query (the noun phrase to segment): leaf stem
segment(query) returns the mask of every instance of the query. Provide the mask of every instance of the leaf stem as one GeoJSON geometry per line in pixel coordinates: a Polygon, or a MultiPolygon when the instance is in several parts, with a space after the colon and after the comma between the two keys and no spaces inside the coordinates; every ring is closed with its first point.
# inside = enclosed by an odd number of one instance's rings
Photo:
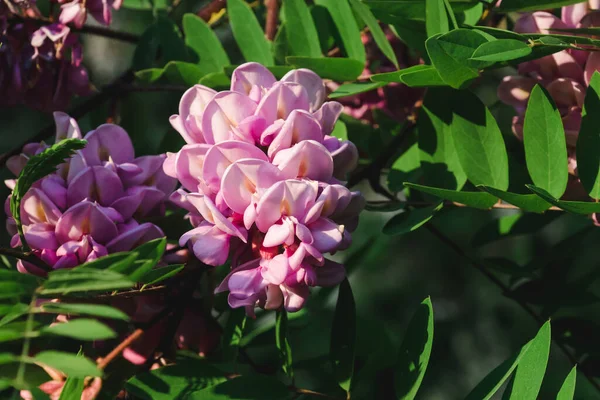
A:
{"type": "Polygon", "coordinates": [[[26,364],[24,361],[28,356],[30,348],[31,333],[33,325],[34,319],[34,315],[33,311],[35,308],[37,297],[35,294],[32,297],[29,307],[24,332],[24,340],[22,348],[21,357],[18,368],[16,376],[16,381],[19,386],[23,386],[26,369],[26,364]]]}
{"type": "Polygon", "coordinates": [[[51,271],[51,268],[41,259],[36,256],[30,252],[22,252],[16,249],[6,248],[0,247],[0,254],[8,256],[26,261],[46,271],[51,271]]]}

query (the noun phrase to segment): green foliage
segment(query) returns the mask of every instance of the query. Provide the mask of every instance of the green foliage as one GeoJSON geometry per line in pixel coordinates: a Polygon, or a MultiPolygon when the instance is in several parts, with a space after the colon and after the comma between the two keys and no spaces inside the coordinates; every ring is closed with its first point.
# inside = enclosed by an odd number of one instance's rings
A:
{"type": "Polygon", "coordinates": [[[312,70],[324,78],[334,79],[342,81],[353,80],[357,78],[361,74],[364,67],[362,62],[348,58],[315,58],[291,56],[286,58],[287,63],[299,68],[307,68],[312,70]]]}
{"type": "Polygon", "coordinates": [[[275,335],[275,343],[278,350],[284,373],[293,381],[294,377],[292,362],[292,351],[287,337],[288,335],[288,324],[287,311],[283,310],[278,310],[276,314],[275,335]]]}
{"type": "Polygon", "coordinates": [[[525,117],[523,137],[528,169],[535,185],[547,191],[554,197],[560,198],[566,189],[568,177],[566,141],[560,113],[553,101],[544,89],[536,84],[531,93],[525,117]]]}
{"type": "Polygon", "coordinates": [[[319,38],[316,27],[311,15],[308,7],[304,0],[287,0],[284,5],[282,13],[286,28],[285,31],[292,55],[313,58],[322,56],[319,42],[319,38]]]}
{"type": "Polygon", "coordinates": [[[365,49],[361,40],[361,35],[357,24],[349,4],[347,0],[314,0],[317,5],[325,7],[328,11],[336,27],[342,42],[345,52],[349,58],[357,60],[364,64],[366,60],[366,54],[365,49]]]}
{"type": "Polygon", "coordinates": [[[593,111],[600,109],[600,73],[594,72],[586,93],[584,107],[582,113],[582,121],[577,143],[578,174],[584,187],[590,196],[595,199],[600,199],[600,154],[593,150],[600,146],[600,132],[597,127],[600,126],[599,112],[593,111]]]}
{"type": "Polygon", "coordinates": [[[230,65],[230,60],[217,36],[207,23],[197,16],[190,14],[186,14],[183,18],[183,30],[185,37],[185,43],[188,47],[196,56],[198,60],[197,65],[203,73],[221,72],[225,66],[230,65]]]}
{"type": "Polygon", "coordinates": [[[432,349],[434,329],[433,316],[433,310],[430,298],[426,298],[421,304],[413,316],[405,334],[401,347],[397,363],[395,367],[395,380],[396,398],[403,400],[410,400],[414,399],[421,384],[427,368],[432,349]]]}
{"type": "Polygon", "coordinates": [[[27,249],[27,245],[24,237],[20,215],[20,207],[22,199],[34,183],[55,171],[57,167],[73,154],[77,150],[81,149],[87,145],[85,141],[77,139],[66,139],[48,148],[41,153],[32,157],[20,173],[10,199],[10,207],[11,213],[15,221],[21,240],[22,246],[27,249]]]}
{"type": "Polygon", "coordinates": [[[101,377],[102,373],[91,360],[73,354],[56,351],[43,351],[38,353],[33,357],[32,361],[44,365],[54,368],[73,378],[84,378],[88,376],[101,377]]]}
{"type": "Polygon", "coordinates": [[[443,0],[426,0],[426,31],[428,36],[434,36],[434,35],[447,33],[449,30],[449,24],[446,12],[446,7],[443,0]]]}
{"type": "Polygon", "coordinates": [[[272,56],[270,43],[266,39],[256,17],[248,5],[242,0],[227,0],[227,8],[231,26],[234,36],[246,61],[255,61],[267,66],[273,65],[274,61],[272,56]]]}
{"type": "Polygon", "coordinates": [[[346,279],[340,284],[337,302],[332,327],[330,345],[330,355],[334,373],[338,383],[346,392],[350,392],[354,373],[356,332],[356,307],[351,287],[348,280],[346,279]]]}
{"type": "Polygon", "coordinates": [[[390,235],[397,235],[409,233],[419,228],[431,220],[436,212],[438,212],[444,206],[441,204],[437,205],[405,211],[396,215],[386,223],[383,229],[383,233],[390,235]]]}
{"type": "Polygon", "coordinates": [[[574,398],[577,373],[577,368],[578,367],[574,366],[565,379],[557,396],[557,400],[571,400],[574,398]]]}

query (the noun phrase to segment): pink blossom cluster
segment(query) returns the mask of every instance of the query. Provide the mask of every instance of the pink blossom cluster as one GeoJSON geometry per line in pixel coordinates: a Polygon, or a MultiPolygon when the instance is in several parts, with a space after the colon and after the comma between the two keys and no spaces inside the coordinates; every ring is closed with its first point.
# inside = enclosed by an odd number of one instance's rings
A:
{"type": "Polygon", "coordinates": [[[335,285],[345,277],[343,265],[326,259],[323,255],[347,248],[364,202],[359,192],[350,192],[340,181],[356,166],[358,155],[354,144],[329,136],[343,108],[338,102],[324,102],[326,93],[322,79],[312,71],[304,69],[292,70],[278,81],[268,69],[257,63],[248,63],[240,66],[233,73],[230,91],[217,92],[201,85],[195,85],[184,94],[179,105],[179,114],[171,117],[171,123],[187,142],[177,154],[168,154],[164,166],[167,175],[178,178],[183,187],[174,193],[172,201],[189,211],[189,218],[194,228],[181,237],[180,245],[188,245],[202,262],[215,266],[224,264],[231,255],[233,269],[216,291],[229,291],[229,304],[233,307],[245,306],[250,314],[256,305],[272,310],[284,306],[289,311],[299,311],[309,294],[309,287],[335,285]]]}
{"type": "Polygon", "coordinates": [[[112,21],[112,13],[111,9],[118,10],[121,6],[124,0],[74,0],[70,1],[66,0],[58,0],[59,3],[62,4],[59,19],[60,23],[65,24],[72,23],[75,27],[80,28],[83,26],[87,18],[88,13],[92,15],[94,19],[100,23],[109,26],[112,21]]]}
{"type": "MultiPolygon", "coordinates": [[[[412,88],[400,83],[391,83],[384,86],[370,91],[338,99],[344,107],[344,113],[371,124],[375,122],[374,111],[381,111],[394,120],[402,122],[412,114],[415,103],[422,97],[424,90],[420,88],[412,88]]],[[[366,51],[367,59],[365,67],[359,79],[368,81],[371,75],[381,73],[391,72],[423,63],[420,59],[410,54],[408,47],[387,27],[385,30],[386,38],[389,42],[398,60],[399,69],[380,50],[371,33],[367,32],[360,35],[366,51]]],[[[341,85],[333,81],[326,84],[333,92],[341,85]]]]}
{"type": "Polygon", "coordinates": [[[57,23],[37,28],[34,21],[25,20],[18,23],[8,21],[11,12],[7,5],[10,2],[0,2],[0,106],[23,104],[45,111],[60,110],[66,108],[71,98],[76,95],[81,96],[87,95],[91,92],[88,74],[82,63],[82,47],[77,38],[66,25],[57,23]]]}
{"type": "MultiPolygon", "coordinates": [[[[160,228],[152,223],[140,222],[144,217],[164,214],[165,201],[175,188],[176,181],[163,173],[162,166],[165,155],[135,157],[133,147],[127,133],[117,125],[105,124],[86,134],[87,145],[59,167],[57,171],[35,183],[23,198],[21,205],[21,218],[26,242],[37,256],[53,269],[70,268],[113,252],[128,251],[147,241],[164,236],[160,228]]],[[[75,119],[57,111],[54,115],[56,124],[56,141],[66,138],[83,138],[75,119]]],[[[32,143],[23,148],[23,153],[8,160],[6,165],[15,175],[19,174],[29,157],[42,151],[47,147],[44,143],[32,143]]],[[[7,229],[13,236],[10,246],[15,247],[21,245],[13,217],[8,217],[7,229]]],[[[45,272],[30,263],[19,260],[17,267],[19,271],[41,275],[45,272]]],[[[6,185],[14,189],[15,180],[8,180],[6,185]]],[[[10,216],[8,198],[5,204],[6,213],[10,216]]]]}
{"type": "MultiPolygon", "coordinates": [[[[569,49],[535,60],[520,64],[518,68],[519,76],[507,76],[498,87],[498,95],[500,100],[516,109],[517,115],[513,120],[513,131],[518,137],[522,138],[524,115],[527,103],[531,91],[536,84],[541,84],[547,89],[560,111],[565,129],[567,144],[571,149],[575,147],[581,122],[581,113],[586,89],[594,72],[600,69],[600,54],[596,52],[591,52],[569,49]]],[[[548,12],[535,12],[522,15],[516,23],[514,30],[519,33],[570,34],[556,29],[590,28],[600,26],[600,11],[594,11],[600,8],[600,0],[590,0],[579,4],[563,7],[561,19],[548,12]]]]}

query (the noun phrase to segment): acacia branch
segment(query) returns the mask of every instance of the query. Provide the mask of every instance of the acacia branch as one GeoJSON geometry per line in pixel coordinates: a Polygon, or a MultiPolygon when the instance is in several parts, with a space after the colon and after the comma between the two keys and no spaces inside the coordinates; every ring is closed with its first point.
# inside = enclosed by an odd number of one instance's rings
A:
{"type": "Polygon", "coordinates": [[[226,5],[226,0],[212,0],[209,4],[204,7],[197,12],[197,15],[205,21],[209,21],[212,15],[222,10],[226,5]]]}
{"type": "MultiPolygon", "coordinates": [[[[510,289],[505,283],[493,274],[480,262],[475,258],[470,255],[451,239],[431,224],[426,225],[428,230],[442,242],[452,249],[456,253],[483,274],[493,283],[501,289],[505,293],[509,293],[510,289]]],[[[524,300],[514,297],[513,299],[518,303],[520,307],[528,313],[536,322],[540,326],[546,321],[528,304],[524,300]]],[[[554,337],[552,339],[573,365],[577,365],[579,362],[562,341],[554,337]]],[[[600,393],[600,385],[585,369],[579,369],[594,388],[600,393]]]]}
{"type": "Polygon", "coordinates": [[[51,271],[51,268],[43,260],[39,258],[34,254],[30,252],[22,252],[16,249],[0,247],[0,254],[11,257],[23,260],[30,263],[43,270],[47,272],[51,271]]]}
{"type": "Polygon", "coordinates": [[[266,38],[270,41],[274,40],[276,33],[277,24],[277,20],[279,8],[278,0],[265,0],[265,4],[267,11],[266,15],[265,34],[266,38]]]}
{"type": "MultiPolygon", "coordinates": [[[[119,31],[100,26],[94,26],[86,25],[78,28],[71,24],[67,24],[72,32],[86,34],[90,34],[131,43],[136,43],[140,40],[140,36],[138,35],[127,32],[119,31]]],[[[26,17],[15,15],[8,19],[8,23],[15,22],[21,23],[24,22],[32,22],[37,26],[43,26],[52,24],[53,22],[48,19],[40,18],[26,17]]]]}

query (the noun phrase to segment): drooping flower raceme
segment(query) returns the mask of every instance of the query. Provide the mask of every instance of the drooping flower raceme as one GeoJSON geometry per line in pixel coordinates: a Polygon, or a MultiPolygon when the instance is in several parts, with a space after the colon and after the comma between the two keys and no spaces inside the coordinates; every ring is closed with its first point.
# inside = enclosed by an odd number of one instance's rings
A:
{"type": "MultiPolygon", "coordinates": [[[[518,70],[520,75],[505,77],[498,89],[498,95],[501,101],[516,108],[517,115],[513,120],[513,130],[518,137],[522,137],[525,108],[531,91],[536,84],[544,86],[555,101],[562,117],[568,146],[574,148],[581,123],[581,112],[586,88],[594,72],[600,69],[600,56],[595,52],[582,51],[569,49],[532,61],[519,64],[518,70]]],[[[563,7],[561,19],[548,12],[542,11],[524,14],[515,25],[515,31],[519,33],[553,33],[569,34],[555,29],[591,28],[600,26],[600,1],[596,0],[589,1],[569,6],[563,7]]]]}
{"type": "MultiPolygon", "coordinates": [[[[58,168],[56,172],[35,183],[23,198],[21,205],[21,216],[25,239],[35,254],[54,269],[70,268],[110,253],[130,250],[147,241],[164,236],[160,228],[152,223],[140,223],[141,218],[164,213],[165,201],[175,188],[176,181],[163,173],[162,166],[165,156],[144,156],[135,158],[132,144],[126,132],[117,125],[105,124],[85,135],[86,146],[58,168]]],[[[54,114],[57,129],[56,134],[57,141],[66,138],[81,138],[81,132],[75,120],[66,114],[58,112],[54,114]]],[[[6,166],[17,176],[30,156],[43,151],[47,146],[42,143],[26,145],[22,154],[9,159],[6,166]]],[[[30,263],[19,261],[17,266],[19,271],[43,275],[44,271],[30,263]]],[[[20,239],[16,231],[14,219],[9,217],[7,223],[8,231],[14,235],[11,242],[12,247],[20,246],[20,239]]],[[[15,180],[10,180],[6,182],[10,188],[14,188],[15,180]]],[[[4,208],[10,217],[8,198],[4,208]]]]}
{"type": "Polygon", "coordinates": [[[177,153],[168,155],[163,168],[167,174],[178,179],[183,186],[171,196],[172,201],[189,211],[189,218],[194,228],[181,237],[180,244],[189,246],[202,262],[215,266],[224,264],[231,255],[233,269],[216,291],[229,291],[229,302],[232,307],[245,306],[250,314],[256,305],[269,309],[277,309],[283,304],[288,311],[297,311],[302,307],[311,286],[327,286],[339,283],[345,275],[342,265],[326,259],[323,255],[347,248],[364,202],[360,193],[350,191],[339,182],[356,166],[358,156],[356,148],[350,141],[342,141],[330,135],[343,107],[338,102],[325,102],[325,87],[320,77],[306,69],[292,70],[278,82],[268,69],[257,63],[247,63],[234,70],[230,91],[217,92],[201,85],[195,85],[184,94],[179,104],[179,114],[171,117],[171,123],[188,143],[177,153]]]}

